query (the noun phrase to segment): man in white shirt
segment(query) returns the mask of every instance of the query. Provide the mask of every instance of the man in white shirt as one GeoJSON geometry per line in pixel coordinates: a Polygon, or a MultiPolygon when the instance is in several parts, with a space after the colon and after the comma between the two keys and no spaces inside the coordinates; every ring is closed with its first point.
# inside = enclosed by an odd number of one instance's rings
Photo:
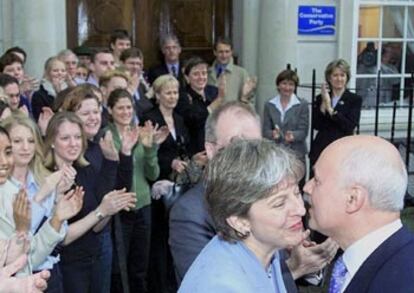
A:
{"type": "Polygon", "coordinates": [[[309,194],[310,207],[310,227],[334,239],[344,251],[343,255],[339,257],[334,266],[330,283],[329,292],[406,292],[412,291],[414,276],[414,235],[401,225],[400,212],[403,208],[407,184],[407,171],[398,151],[393,145],[381,138],[373,136],[348,136],[334,142],[325,149],[314,166],[314,176],[305,186],[304,191],[309,194]]]}

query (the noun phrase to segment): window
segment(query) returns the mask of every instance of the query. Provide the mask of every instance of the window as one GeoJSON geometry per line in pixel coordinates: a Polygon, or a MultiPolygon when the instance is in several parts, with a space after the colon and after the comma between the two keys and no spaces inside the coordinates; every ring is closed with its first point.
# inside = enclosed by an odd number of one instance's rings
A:
{"type": "Polygon", "coordinates": [[[360,0],[359,11],[359,19],[357,43],[356,92],[364,98],[363,107],[370,108],[376,106],[377,90],[377,77],[379,70],[381,77],[379,81],[380,90],[379,99],[380,106],[390,104],[395,100],[400,104],[404,104],[404,98],[408,97],[408,92],[407,88],[411,88],[411,73],[414,72],[414,0],[405,0],[393,1],[385,0],[381,1],[365,0],[360,0]]]}

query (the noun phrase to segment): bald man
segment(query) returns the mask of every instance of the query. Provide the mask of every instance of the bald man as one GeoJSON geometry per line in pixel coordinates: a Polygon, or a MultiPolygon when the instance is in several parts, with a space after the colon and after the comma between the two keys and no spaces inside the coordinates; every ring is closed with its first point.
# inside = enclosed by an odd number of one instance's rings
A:
{"type": "Polygon", "coordinates": [[[331,144],[324,150],[314,166],[314,176],[305,186],[304,191],[309,194],[310,206],[310,227],[334,239],[344,251],[343,255],[339,257],[334,266],[330,283],[329,292],[384,292],[412,292],[414,279],[414,235],[401,225],[400,212],[403,208],[404,198],[407,186],[407,171],[398,151],[394,146],[382,138],[371,136],[350,136],[338,140],[331,144]]]}

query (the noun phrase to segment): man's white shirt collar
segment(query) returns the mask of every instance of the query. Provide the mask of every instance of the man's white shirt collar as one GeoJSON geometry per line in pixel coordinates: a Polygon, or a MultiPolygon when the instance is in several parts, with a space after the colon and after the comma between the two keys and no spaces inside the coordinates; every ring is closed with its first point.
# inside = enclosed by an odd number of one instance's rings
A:
{"type": "Polygon", "coordinates": [[[343,292],[346,287],[350,282],[358,270],[369,256],[388,238],[402,227],[401,219],[398,219],[368,234],[354,243],[349,247],[345,251],[343,255],[343,260],[347,269],[347,273],[345,279],[341,292],[343,292]]]}

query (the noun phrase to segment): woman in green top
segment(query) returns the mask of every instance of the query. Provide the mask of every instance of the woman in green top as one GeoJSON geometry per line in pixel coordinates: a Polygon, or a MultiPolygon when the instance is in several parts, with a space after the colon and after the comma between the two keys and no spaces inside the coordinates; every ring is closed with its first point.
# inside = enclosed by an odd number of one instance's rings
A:
{"type": "Polygon", "coordinates": [[[111,116],[111,121],[108,125],[108,128],[112,133],[115,146],[119,151],[122,146],[122,137],[129,135],[133,132],[139,131],[139,138],[138,142],[133,149],[133,172],[132,191],[136,192],[137,200],[135,210],[121,214],[125,246],[126,257],[128,264],[128,269],[130,292],[146,292],[146,284],[145,282],[148,263],[150,243],[151,219],[151,208],[150,187],[148,181],[155,181],[159,175],[159,168],[157,156],[157,146],[153,140],[155,131],[153,127],[147,123],[145,127],[138,129],[132,125],[134,117],[134,111],[132,98],[130,93],[123,89],[116,89],[110,95],[107,103],[109,112],[111,116]]]}

